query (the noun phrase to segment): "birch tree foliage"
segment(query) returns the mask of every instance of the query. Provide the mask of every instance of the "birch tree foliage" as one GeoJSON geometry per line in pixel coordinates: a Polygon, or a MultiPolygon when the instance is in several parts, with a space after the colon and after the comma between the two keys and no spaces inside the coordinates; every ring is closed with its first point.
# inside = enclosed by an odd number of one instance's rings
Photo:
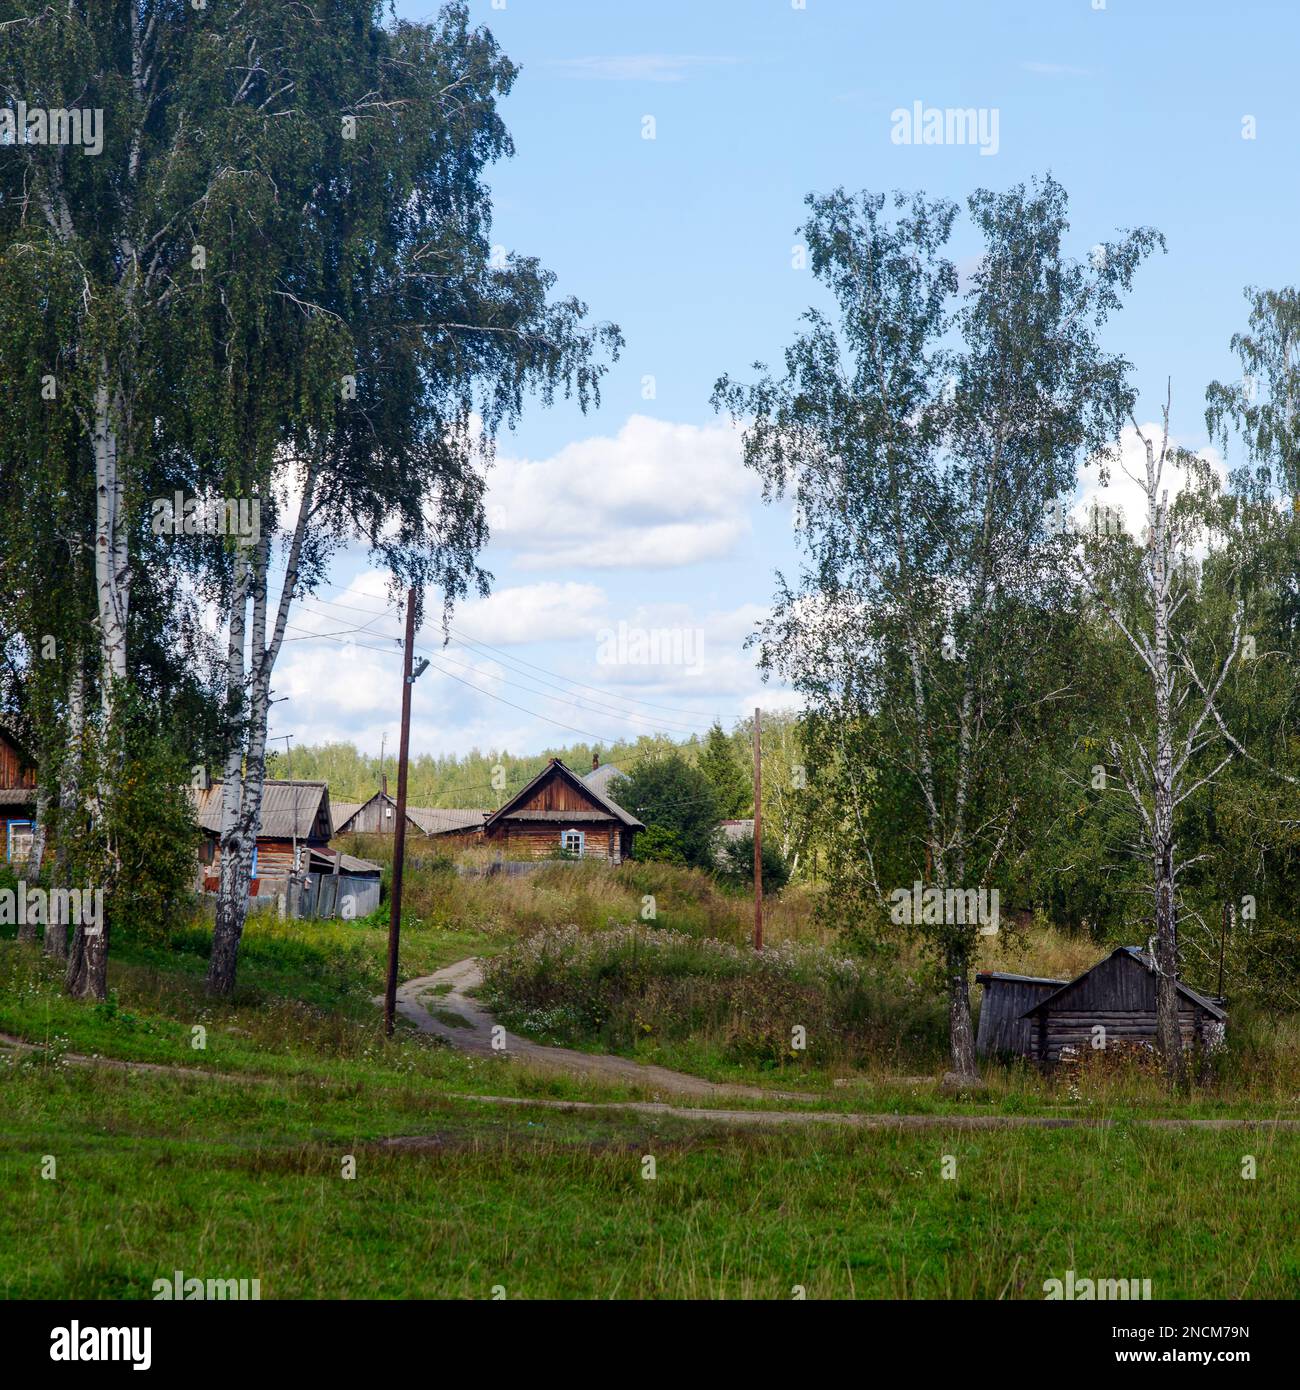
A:
{"type": "MultiPolygon", "coordinates": [[[[791,495],[806,564],[797,584],[780,578],[775,613],[763,632],[762,659],[803,691],[823,725],[867,737],[868,766],[841,762],[839,786],[878,798],[891,785],[909,799],[916,832],[911,872],[945,890],[995,886],[1022,806],[1021,773],[1038,726],[1070,693],[1049,669],[1060,662],[1058,617],[1070,604],[1058,537],[1046,521],[1049,505],[1073,491],[1079,458],[1112,435],[1129,401],[1126,362],[1101,350],[1097,334],[1160,237],[1143,229],[1107,242],[1082,262],[1067,255],[1066,194],[1048,178],[1003,194],[976,192],[967,207],[984,252],[963,288],[948,252],[958,211],[952,204],[896,195],[810,197],[805,236],[815,277],[832,292],[838,317],[811,309],[778,377],[764,371],[754,386],[721,379],[714,401],[746,424],[745,455],[771,496],[791,495]]],[[[964,1081],[975,1075],[968,980],[978,923],[919,923],[944,970],[954,1074],[964,1081]]],[[[838,828],[853,839],[854,877],[880,901],[901,886],[875,875],[863,804],[848,803],[838,828]]]]}
{"type": "Polygon", "coordinates": [[[363,546],[394,584],[440,595],[444,616],[470,591],[486,592],[489,578],[476,561],[487,534],[483,501],[495,434],[517,422],[530,395],[549,405],[560,391],[588,409],[621,338],[614,325],[589,323],[581,301],[554,296],[555,277],[534,259],[494,248],[486,167],[513,150],[496,106],[516,72],[487,31],[470,29],[464,6],[449,6],[434,24],[372,28],[360,43],[350,27],[310,33],[279,57],[282,71],[258,74],[252,85],[287,104],[282,122],[250,126],[244,178],[210,198],[196,224],[204,265],[177,269],[166,329],[184,348],[187,429],[179,425],[172,456],[197,491],[257,501],[261,532],[246,545],[210,538],[202,571],[228,617],[221,883],[209,987],[220,994],[232,990],[264,780],[271,677],[295,598],[320,583],[332,555],[345,546],[363,546]]]}

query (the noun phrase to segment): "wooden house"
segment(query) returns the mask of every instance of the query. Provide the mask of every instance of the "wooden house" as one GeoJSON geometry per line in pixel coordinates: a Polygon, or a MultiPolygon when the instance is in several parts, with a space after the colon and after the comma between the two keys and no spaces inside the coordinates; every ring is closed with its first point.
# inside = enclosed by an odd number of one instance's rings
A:
{"type": "MultiPolygon", "coordinates": [[[[1157,966],[1149,954],[1136,947],[1120,947],[1092,968],[1031,1004],[1022,1016],[1032,1032],[1029,1055],[1043,1065],[1057,1063],[1066,1047],[1081,1051],[1092,1047],[1094,1036],[1105,1036],[1105,1042],[1156,1043],[1157,966]],[[1106,1029],[1104,1035],[1093,1032],[1099,1027],[1106,1029]]],[[[1181,1035],[1184,1049],[1195,1048],[1207,1054],[1221,1043],[1228,1018],[1219,1001],[1201,995],[1179,980],[1177,986],[1181,1035]]]]}
{"type": "MultiPolygon", "coordinates": [[[[250,897],[284,892],[297,854],[301,865],[303,849],[326,851],[333,831],[327,783],[314,781],[291,781],[268,779],[264,784],[260,829],[256,841],[250,897]]],[[[204,891],[215,891],[219,882],[222,781],[213,781],[205,788],[193,789],[197,819],[203,834],[200,855],[204,891]]]]}
{"type": "MultiPolygon", "coordinates": [[[[291,917],[364,917],[380,905],[382,866],[343,853],[328,846],[334,825],[326,782],[267,779],[264,785],[260,828],[255,845],[249,898],[282,902],[282,914],[291,917]]],[[[193,791],[198,821],[204,837],[200,851],[202,892],[215,894],[220,885],[221,781],[193,791]]]]}
{"type": "Polygon", "coordinates": [[[995,972],[979,972],[975,981],[983,987],[976,1044],[977,1056],[1009,1055],[1032,1056],[1035,1042],[1035,1023],[1025,1016],[1027,1010],[1068,983],[1064,980],[995,972]]]}
{"type": "Polygon", "coordinates": [[[502,806],[485,817],[482,830],[484,838],[500,846],[507,858],[537,858],[558,857],[565,852],[584,858],[598,858],[617,865],[631,855],[635,834],[646,827],[589,780],[580,777],[558,759],[552,759],[547,767],[502,806]]]}
{"type": "MultiPolygon", "coordinates": [[[[365,802],[357,803],[342,802],[333,804],[333,818],[334,834],[393,833],[396,825],[397,803],[384,786],[365,802]]],[[[431,835],[474,833],[480,831],[489,811],[414,807],[409,805],[406,809],[406,834],[431,835]]]]}
{"type": "Polygon", "coordinates": [[[36,774],[26,754],[13,736],[0,727],[0,860],[14,864],[25,863],[31,851],[36,817],[36,774]]]}

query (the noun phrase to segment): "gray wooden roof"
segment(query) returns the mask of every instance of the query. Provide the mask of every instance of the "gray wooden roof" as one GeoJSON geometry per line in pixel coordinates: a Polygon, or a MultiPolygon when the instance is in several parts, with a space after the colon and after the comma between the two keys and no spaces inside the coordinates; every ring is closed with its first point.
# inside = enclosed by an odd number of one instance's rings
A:
{"type": "Polygon", "coordinates": [[[425,834],[432,835],[461,832],[481,829],[489,813],[485,810],[445,808],[420,808],[407,806],[407,815],[425,834]]]}
{"type": "Polygon", "coordinates": [[[627,775],[615,765],[611,763],[598,766],[584,775],[582,779],[588,786],[600,791],[603,795],[608,795],[610,784],[618,779],[627,775]]]}
{"type": "MultiPolygon", "coordinates": [[[[1150,955],[1137,946],[1118,947],[1103,960],[1037,1003],[1021,1016],[1028,1017],[1049,1008],[1054,1002],[1107,961],[1121,956],[1132,960],[1152,974],[1158,974],[1156,963],[1150,955]]],[[[1227,1014],[1217,1003],[1178,980],[1176,984],[1177,992],[1218,1020],[1226,1022],[1227,1014]]]]}
{"type": "MultiPolygon", "coordinates": [[[[269,779],[264,783],[259,837],[271,839],[328,840],[332,830],[327,783],[322,782],[269,779]]],[[[221,813],[222,781],[214,781],[207,789],[191,789],[200,828],[218,835],[221,829],[221,813]]]]}
{"type": "Polygon", "coordinates": [[[1061,987],[1071,982],[1059,978],[1035,977],[1010,973],[989,971],[976,973],[976,982],[982,984],[995,981],[999,982],[1047,985],[1061,987]]]}

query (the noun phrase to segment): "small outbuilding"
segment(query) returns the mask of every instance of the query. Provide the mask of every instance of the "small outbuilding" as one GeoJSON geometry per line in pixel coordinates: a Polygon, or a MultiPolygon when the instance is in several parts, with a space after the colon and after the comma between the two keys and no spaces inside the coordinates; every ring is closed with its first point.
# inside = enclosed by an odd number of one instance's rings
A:
{"type": "MultiPolygon", "coordinates": [[[[1024,1053],[1045,1066],[1061,1061],[1062,1050],[1092,1048],[1097,1028],[1103,1028],[1105,1042],[1145,1043],[1155,1045],[1158,968],[1150,955],[1136,946],[1120,947],[1088,971],[1031,1004],[1020,1018],[1030,1027],[1030,1050],[1024,1053]]],[[[1179,1016],[1183,1048],[1209,1053],[1221,1044],[1228,1019],[1220,1001],[1206,996],[1177,981],[1179,1016]]]]}
{"type": "MultiPolygon", "coordinates": [[[[397,803],[385,786],[363,803],[333,802],[333,834],[392,834],[397,824],[397,803]]],[[[489,812],[485,810],[416,807],[408,805],[406,809],[406,834],[411,835],[465,835],[480,832],[489,812]]]]}
{"type": "Polygon", "coordinates": [[[1032,1056],[1035,1039],[1034,1025],[1025,1015],[1026,1011],[1068,983],[1064,980],[996,972],[979,972],[975,981],[983,987],[976,1044],[977,1056],[1004,1055],[1032,1056]]]}

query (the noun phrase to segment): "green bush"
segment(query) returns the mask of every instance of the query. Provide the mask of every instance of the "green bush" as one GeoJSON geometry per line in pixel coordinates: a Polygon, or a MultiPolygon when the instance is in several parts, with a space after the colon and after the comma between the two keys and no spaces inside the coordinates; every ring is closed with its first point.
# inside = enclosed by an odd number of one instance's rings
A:
{"type": "Polygon", "coordinates": [[[637,836],[635,843],[635,856],[638,861],[664,863],[685,866],[687,861],[681,836],[676,830],[653,823],[637,836]]]}
{"type": "MultiPolygon", "coordinates": [[[[751,833],[724,842],[721,848],[721,864],[718,875],[724,882],[737,887],[753,885],[754,837],[751,833]]],[[[762,886],[765,894],[776,894],[790,882],[791,873],[789,865],[779,848],[765,840],[762,845],[762,886]]]]}

